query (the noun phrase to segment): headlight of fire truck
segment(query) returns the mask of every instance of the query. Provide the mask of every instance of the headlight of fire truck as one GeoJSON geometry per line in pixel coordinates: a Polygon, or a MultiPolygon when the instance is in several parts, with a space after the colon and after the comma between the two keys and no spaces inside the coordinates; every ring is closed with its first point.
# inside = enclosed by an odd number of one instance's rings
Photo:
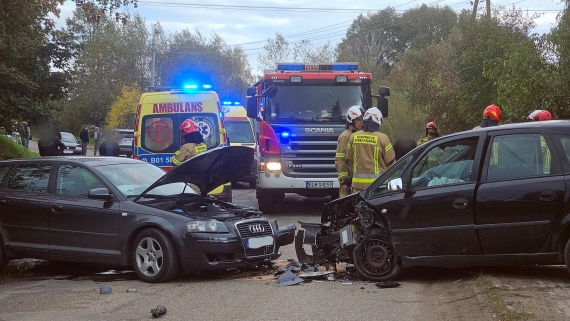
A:
{"type": "Polygon", "coordinates": [[[281,163],[279,162],[273,161],[269,161],[265,162],[263,161],[261,162],[260,163],[260,171],[265,171],[276,172],[281,171],[281,163]]]}

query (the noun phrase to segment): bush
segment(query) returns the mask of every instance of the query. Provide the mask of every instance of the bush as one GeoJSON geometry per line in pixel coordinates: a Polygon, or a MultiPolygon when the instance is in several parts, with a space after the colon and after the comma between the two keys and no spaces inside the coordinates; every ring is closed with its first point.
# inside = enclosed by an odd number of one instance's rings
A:
{"type": "Polygon", "coordinates": [[[30,158],[41,157],[38,153],[33,152],[16,143],[6,136],[0,135],[0,160],[5,160],[17,158],[30,158]]]}

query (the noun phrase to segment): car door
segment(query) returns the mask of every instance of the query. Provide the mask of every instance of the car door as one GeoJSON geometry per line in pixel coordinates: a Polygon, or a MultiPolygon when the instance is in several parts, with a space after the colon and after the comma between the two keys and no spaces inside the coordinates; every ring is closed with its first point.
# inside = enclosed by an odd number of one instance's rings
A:
{"type": "Polygon", "coordinates": [[[466,255],[480,254],[480,250],[474,226],[474,194],[477,182],[478,168],[482,145],[479,133],[461,138],[438,140],[438,143],[428,146],[407,168],[401,176],[405,183],[403,191],[395,191],[377,199],[368,200],[379,212],[383,213],[388,220],[397,256],[411,256],[466,255]]]}
{"type": "Polygon", "coordinates": [[[41,164],[19,164],[3,180],[4,187],[0,192],[0,220],[3,230],[5,245],[10,251],[34,251],[43,252],[48,250],[49,244],[48,215],[50,211],[48,188],[52,165],[47,163],[41,164]]]}
{"type": "Polygon", "coordinates": [[[535,253],[541,251],[548,235],[561,209],[565,191],[565,178],[551,141],[547,135],[537,130],[531,133],[527,132],[504,131],[494,132],[490,135],[480,185],[477,192],[476,209],[476,227],[482,249],[485,254],[535,253]]]}
{"type": "Polygon", "coordinates": [[[90,189],[105,187],[103,183],[92,173],[87,168],[74,164],[59,164],[55,174],[55,190],[50,199],[49,227],[50,231],[50,251],[62,254],[75,256],[102,257],[115,256],[120,254],[118,231],[118,220],[121,215],[119,206],[119,202],[88,198],[87,195],[90,189]]]}

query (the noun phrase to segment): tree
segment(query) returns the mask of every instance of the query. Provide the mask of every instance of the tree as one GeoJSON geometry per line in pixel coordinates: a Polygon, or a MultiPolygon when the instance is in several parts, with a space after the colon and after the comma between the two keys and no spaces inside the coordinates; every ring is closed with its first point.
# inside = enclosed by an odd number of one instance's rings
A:
{"type": "Polygon", "coordinates": [[[333,105],[331,109],[332,118],[334,119],[338,119],[342,118],[342,110],[340,104],[340,100],[337,100],[333,105]]]}
{"type": "Polygon", "coordinates": [[[106,119],[107,127],[112,128],[134,128],[136,117],[136,112],[138,101],[142,93],[142,89],[137,83],[132,85],[123,87],[120,95],[116,98],[112,104],[106,119]]]}

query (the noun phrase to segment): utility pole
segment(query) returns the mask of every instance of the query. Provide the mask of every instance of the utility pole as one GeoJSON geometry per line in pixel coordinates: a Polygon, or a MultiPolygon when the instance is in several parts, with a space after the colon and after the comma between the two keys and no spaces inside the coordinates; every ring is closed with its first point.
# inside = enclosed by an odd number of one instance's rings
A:
{"type": "Polygon", "coordinates": [[[477,10],[478,8],[478,4],[479,0],[474,0],[473,9],[473,14],[472,12],[473,19],[476,19],[477,10]]]}
{"type": "Polygon", "coordinates": [[[155,82],[155,63],[156,45],[156,35],[157,34],[153,35],[152,52],[151,72],[151,81],[150,85],[154,90],[155,82]]]}
{"type": "Polygon", "coordinates": [[[491,16],[491,11],[490,7],[491,5],[490,0],[486,0],[486,6],[487,16],[490,20],[491,16]]]}

